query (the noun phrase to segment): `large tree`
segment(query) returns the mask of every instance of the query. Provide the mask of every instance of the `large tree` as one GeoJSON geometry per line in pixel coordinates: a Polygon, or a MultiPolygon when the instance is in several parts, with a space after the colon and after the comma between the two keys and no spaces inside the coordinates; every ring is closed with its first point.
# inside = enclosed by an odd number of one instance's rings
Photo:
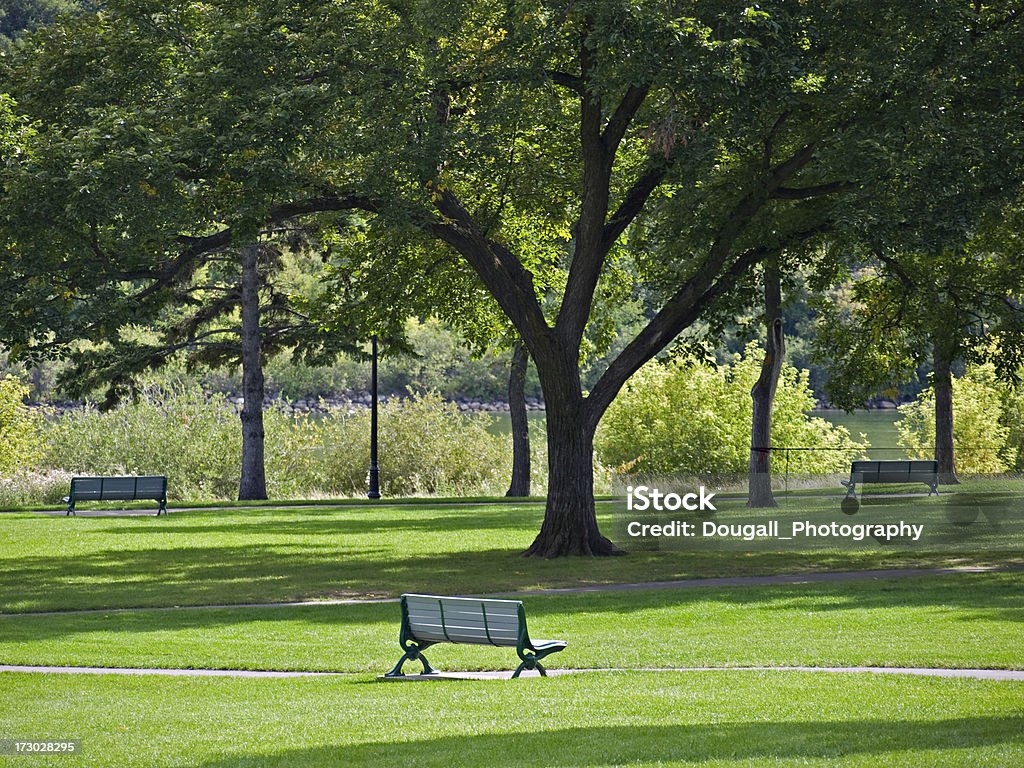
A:
{"type": "MultiPolygon", "coordinates": [[[[971,5],[955,2],[808,5],[789,1],[750,7],[726,2],[482,2],[309,2],[299,7],[266,0],[235,0],[206,7],[177,0],[155,4],[111,0],[90,40],[68,52],[56,37],[15,94],[30,114],[55,124],[41,142],[64,166],[54,175],[22,166],[29,182],[14,181],[15,197],[36,211],[47,203],[60,228],[29,243],[16,225],[8,239],[24,251],[101,253],[123,265],[144,243],[162,255],[158,268],[174,271],[204,248],[246,241],[263,222],[357,207],[387,226],[436,240],[458,255],[507,316],[535,362],[547,406],[549,482],[544,523],[528,554],[546,557],[617,552],[597,527],[592,488],[592,444],[597,423],[628,377],[728,295],[767,257],[837,231],[849,237],[914,237],[898,227],[894,213],[924,187],[914,159],[919,144],[934,145],[950,127],[948,109],[1004,117],[1018,90],[1019,16],[1009,4],[971,5]],[[596,304],[616,291],[625,251],[658,308],[587,393],[582,388],[579,359],[596,304]],[[127,62],[138,63],[123,89],[128,101],[54,110],[69,88],[48,85],[71,77],[96,98],[127,62]],[[126,200],[97,199],[101,187],[128,192],[126,200]],[[962,97],[983,87],[987,96],[973,104],[962,97]],[[85,184],[76,180],[80,167],[91,172],[85,184]]],[[[1007,136],[976,133],[984,153],[1007,136]]],[[[126,274],[143,281],[157,270],[151,257],[144,268],[126,274]]],[[[956,229],[959,220],[945,215],[934,227],[956,229]]]]}

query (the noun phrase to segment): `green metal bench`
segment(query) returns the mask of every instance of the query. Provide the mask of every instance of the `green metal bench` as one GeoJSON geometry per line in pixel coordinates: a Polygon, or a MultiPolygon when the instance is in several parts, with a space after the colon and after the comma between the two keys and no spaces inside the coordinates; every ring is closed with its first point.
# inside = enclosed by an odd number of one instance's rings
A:
{"type": "Polygon", "coordinates": [[[938,495],[938,462],[933,460],[897,460],[867,461],[852,461],[850,481],[840,481],[847,489],[846,499],[856,498],[856,484],[892,484],[916,482],[922,482],[929,486],[929,497],[933,493],[938,495]]]}
{"type": "Polygon", "coordinates": [[[565,641],[531,640],[528,633],[524,607],[521,601],[451,597],[405,593],[401,598],[402,621],[399,642],[404,654],[394,668],[384,677],[401,677],[403,664],[410,660],[419,660],[423,666],[423,674],[437,674],[423,654],[424,650],[438,643],[489,645],[500,647],[515,647],[521,662],[511,677],[518,678],[524,669],[538,670],[543,677],[547,672],[540,662],[544,657],[564,649],[567,645],[565,641]]]}
{"type": "Polygon", "coordinates": [[[78,501],[111,501],[152,500],[159,502],[157,516],[167,512],[167,476],[144,476],[136,477],[127,477],[72,477],[69,495],[62,500],[68,504],[66,516],[75,514],[75,506],[78,501]]]}

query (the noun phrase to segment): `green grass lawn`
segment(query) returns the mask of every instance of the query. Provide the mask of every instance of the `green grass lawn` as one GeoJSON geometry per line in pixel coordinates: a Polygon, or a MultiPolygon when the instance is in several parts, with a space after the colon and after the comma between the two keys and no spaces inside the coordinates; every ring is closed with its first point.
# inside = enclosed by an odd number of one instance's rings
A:
{"type": "MultiPolygon", "coordinates": [[[[621,558],[536,561],[518,557],[540,524],[538,505],[430,505],[210,510],[151,517],[48,517],[26,514],[0,515],[0,661],[15,664],[337,671],[342,676],[310,679],[177,678],[0,673],[0,738],[83,739],[83,756],[45,759],[0,756],[0,765],[179,766],[667,766],[1013,766],[1024,764],[1024,683],[785,671],[651,672],[646,668],[705,666],[907,666],[1024,668],[1024,571],[761,587],[663,589],[524,597],[533,636],[568,640],[569,648],[549,660],[552,668],[625,668],[627,672],[590,672],[548,679],[382,683],[375,678],[398,660],[399,611],[396,603],[267,607],[151,609],[337,596],[390,596],[407,590],[477,594],[515,589],[725,575],[952,564],[1020,565],[1023,561],[1015,530],[996,527],[1005,545],[971,552],[971,539],[933,551],[879,547],[788,551],[640,551],[621,558]],[[25,615],[28,610],[99,608],[98,612],[25,615]]],[[[446,645],[427,653],[441,670],[513,669],[514,650],[446,645]]],[[[797,502],[778,514],[809,512],[797,502]]]]}
{"type": "Polygon", "coordinates": [[[9,758],[11,765],[170,766],[221,768],[240,766],[486,766],[493,768],[536,766],[949,766],[1008,768],[1024,762],[1024,685],[982,681],[776,672],[646,673],[590,673],[544,680],[384,683],[365,676],[333,679],[279,680],[144,678],[0,674],[0,698],[15,705],[0,713],[3,732],[19,737],[77,738],[83,741],[83,756],[43,762],[28,758],[9,758]]]}
{"type": "MultiPolygon", "coordinates": [[[[0,515],[0,612],[96,608],[248,603],[346,596],[392,596],[408,591],[473,594],[550,587],[719,576],[920,566],[1024,564],[1024,535],[999,539],[1016,547],[994,549],[962,540],[934,547],[879,547],[872,542],[846,549],[809,548],[772,551],[637,551],[624,558],[540,560],[519,557],[538,531],[543,511],[539,505],[420,505],[351,506],[286,509],[263,508],[197,511],[161,517],[52,517],[25,513],[0,515]]],[[[789,502],[778,514],[795,515],[820,509],[821,499],[789,502]]],[[[937,509],[942,500],[916,499],[922,510],[937,509]]],[[[602,526],[612,529],[605,510],[602,526]]],[[[737,501],[737,514],[747,514],[737,501]]]]}
{"type": "MultiPolygon", "coordinates": [[[[532,636],[568,640],[569,647],[549,660],[554,668],[734,666],[906,666],[1024,668],[1024,573],[1002,573],[754,588],[676,589],[524,597],[532,636]]],[[[133,612],[0,617],[0,659],[3,663],[108,666],[386,672],[398,659],[399,606],[394,603],[377,604],[133,612]]],[[[439,670],[511,669],[518,663],[513,649],[442,645],[427,654],[439,670]]]]}

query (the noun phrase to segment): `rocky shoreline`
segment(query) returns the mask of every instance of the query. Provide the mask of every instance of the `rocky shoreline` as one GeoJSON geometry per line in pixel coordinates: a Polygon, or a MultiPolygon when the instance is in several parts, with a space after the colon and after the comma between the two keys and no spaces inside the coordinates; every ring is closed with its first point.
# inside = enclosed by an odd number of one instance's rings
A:
{"type": "MultiPolygon", "coordinates": [[[[325,415],[338,412],[352,412],[368,409],[371,403],[371,396],[369,392],[350,392],[338,397],[290,400],[268,397],[264,399],[264,409],[278,409],[293,415],[325,415]]],[[[501,401],[488,402],[465,398],[444,401],[455,404],[462,413],[508,413],[509,403],[501,401]]],[[[57,415],[84,409],[87,403],[66,401],[50,403],[29,403],[28,407],[36,409],[45,409],[57,415]]],[[[545,408],[544,403],[535,397],[526,398],[526,407],[529,412],[543,412],[545,408]]],[[[382,404],[396,399],[401,400],[408,399],[408,395],[392,394],[381,395],[379,399],[382,404]]],[[[228,396],[226,400],[240,410],[244,403],[243,397],[228,396]]]]}
{"type": "MultiPolygon", "coordinates": [[[[264,408],[269,409],[274,408],[296,415],[324,415],[336,412],[353,412],[369,408],[371,401],[370,392],[345,392],[341,396],[315,399],[300,399],[292,400],[268,397],[264,399],[264,408]]],[[[462,413],[508,413],[509,403],[502,401],[482,401],[469,398],[456,398],[445,402],[455,404],[462,413]]],[[[30,408],[44,408],[58,415],[86,408],[85,402],[57,402],[53,403],[29,403],[30,408]]],[[[887,400],[879,400],[868,404],[865,410],[896,410],[900,404],[887,400]]],[[[537,398],[530,397],[525,400],[528,412],[545,412],[545,404],[537,398]]],[[[408,399],[408,394],[391,393],[380,396],[380,402],[384,403],[397,399],[408,399]]],[[[243,398],[229,395],[226,399],[240,410],[244,402],[243,398]]],[[[818,403],[814,410],[840,410],[826,403],[818,403]]]]}

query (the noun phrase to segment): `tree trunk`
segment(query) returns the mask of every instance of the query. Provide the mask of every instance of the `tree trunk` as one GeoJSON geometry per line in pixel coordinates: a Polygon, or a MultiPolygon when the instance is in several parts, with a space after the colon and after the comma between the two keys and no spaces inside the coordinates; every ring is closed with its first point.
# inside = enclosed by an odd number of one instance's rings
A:
{"type": "Polygon", "coordinates": [[[935,403],[935,459],[938,463],[940,484],[959,484],[955,471],[953,427],[952,376],[951,372],[952,356],[949,352],[947,346],[940,341],[935,341],[933,345],[933,374],[932,381],[935,403]]]}
{"type": "Polygon", "coordinates": [[[549,475],[545,515],[540,532],[524,555],[551,558],[572,555],[604,556],[624,553],[600,533],[597,523],[593,487],[593,441],[601,411],[583,397],[579,373],[578,351],[569,350],[551,334],[530,351],[539,375],[546,405],[546,425],[549,475]]]}
{"type": "Polygon", "coordinates": [[[541,530],[533,543],[523,555],[550,558],[572,555],[603,556],[624,553],[600,533],[597,523],[593,490],[593,444],[595,429],[583,416],[583,402],[581,397],[576,404],[567,403],[547,409],[547,436],[549,477],[546,510],[541,530]]]}
{"type": "Polygon", "coordinates": [[[529,355],[524,343],[520,340],[515,345],[512,357],[508,389],[508,399],[513,441],[513,464],[510,484],[506,497],[525,497],[530,495],[531,475],[529,430],[525,396],[525,384],[529,355]]]}
{"type": "Polygon", "coordinates": [[[784,327],[781,311],[781,279],[777,261],[773,259],[766,262],[764,274],[765,319],[767,332],[764,356],[759,377],[751,391],[753,407],[747,507],[777,507],[771,487],[771,433],[773,404],[785,352],[784,327]]]}
{"type": "Polygon", "coordinates": [[[261,351],[258,259],[261,246],[253,245],[241,249],[242,268],[241,313],[242,379],[244,405],[240,416],[242,427],[242,463],[238,500],[262,500],[267,498],[264,457],[264,441],[265,437],[263,421],[264,381],[261,351]]]}

